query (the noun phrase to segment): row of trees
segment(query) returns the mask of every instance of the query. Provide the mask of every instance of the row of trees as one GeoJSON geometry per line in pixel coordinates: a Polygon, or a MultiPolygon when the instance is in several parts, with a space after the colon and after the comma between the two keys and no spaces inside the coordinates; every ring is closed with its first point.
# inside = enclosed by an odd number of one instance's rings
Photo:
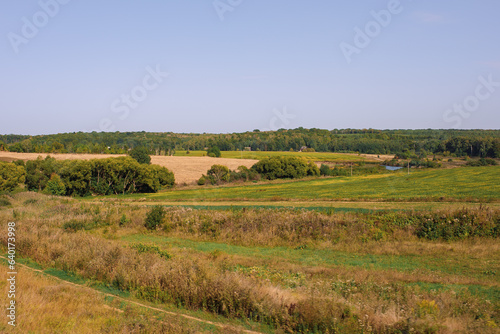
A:
{"type": "Polygon", "coordinates": [[[304,158],[286,156],[288,157],[271,157],[265,158],[253,165],[250,169],[244,166],[240,166],[234,171],[229,170],[226,166],[215,164],[207,172],[207,174],[202,176],[198,181],[198,185],[203,185],[209,182],[212,184],[217,184],[242,180],[243,181],[254,181],[262,179],[274,180],[275,179],[293,179],[302,178],[308,176],[320,176],[320,170],[314,162],[307,162],[304,158]]]}
{"type": "Polygon", "coordinates": [[[130,157],[124,157],[87,160],[57,160],[48,156],[44,160],[40,156],[37,160],[27,161],[25,165],[22,161],[11,163],[0,163],[0,191],[11,191],[20,184],[25,183],[27,190],[44,192],[55,195],[78,196],[158,192],[160,189],[172,187],[175,181],[173,173],[167,169],[157,165],[141,164],[130,157]]]}
{"type": "MultiPolygon", "coordinates": [[[[242,150],[249,147],[252,151],[280,151],[299,150],[305,146],[319,152],[355,152],[377,154],[395,154],[405,152],[412,152],[418,154],[436,154],[447,153],[459,156],[500,157],[500,130],[378,130],[370,129],[356,130],[352,129],[338,130],[307,129],[300,128],[291,130],[262,131],[256,130],[250,132],[226,134],[194,134],[154,133],[141,132],[87,133],[82,132],[39,136],[0,135],[0,149],[18,152],[52,153],[127,153],[131,148],[144,145],[150,154],[169,155],[176,150],[201,150],[217,146],[221,151],[242,150]]],[[[208,152],[216,156],[218,152],[208,152]]]]}
{"type": "Polygon", "coordinates": [[[251,167],[254,170],[268,180],[291,178],[289,179],[302,178],[308,176],[320,176],[320,171],[314,162],[308,162],[304,159],[291,156],[282,156],[278,157],[269,157],[261,160],[251,167]]]}
{"type": "Polygon", "coordinates": [[[198,181],[198,185],[204,185],[208,183],[208,182],[213,185],[227,182],[244,181],[257,181],[261,179],[261,175],[252,168],[250,169],[245,166],[240,166],[235,170],[231,170],[227,167],[223,165],[215,164],[208,170],[206,175],[202,175],[198,181]]]}

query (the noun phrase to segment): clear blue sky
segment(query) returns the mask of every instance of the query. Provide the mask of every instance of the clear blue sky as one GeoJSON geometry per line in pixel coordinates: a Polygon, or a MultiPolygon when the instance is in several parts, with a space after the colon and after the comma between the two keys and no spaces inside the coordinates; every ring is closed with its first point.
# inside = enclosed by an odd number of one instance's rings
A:
{"type": "Polygon", "coordinates": [[[216,0],[124,1],[69,0],[4,1],[0,15],[0,69],[1,109],[0,134],[39,134],[97,130],[220,133],[252,130],[302,127],[309,128],[475,128],[500,129],[500,2],[496,0],[462,1],[401,0],[381,1],[216,0]],[[157,69],[168,74],[149,75],[157,69]],[[381,13],[378,23],[371,12],[381,13]]]}

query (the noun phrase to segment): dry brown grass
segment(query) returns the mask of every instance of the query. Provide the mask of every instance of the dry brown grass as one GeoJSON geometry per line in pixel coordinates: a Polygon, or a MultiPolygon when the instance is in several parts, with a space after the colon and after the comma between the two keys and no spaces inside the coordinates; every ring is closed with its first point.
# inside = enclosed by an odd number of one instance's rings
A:
{"type": "MultiPolygon", "coordinates": [[[[243,165],[249,168],[259,160],[241,159],[215,158],[209,157],[189,157],[167,156],[151,156],[151,162],[167,168],[173,172],[175,176],[175,180],[177,184],[192,183],[196,181],[214,164],[226,165],[229,169],[234,170],[243,165]]],[[[32,153],[21,153],[0,151],[0,161],[29,160],[35,160],[40,156],[44,158],[48,155],[58,160],[85,160],[106,158],[122,156],[125,155],[105,154],[84,154],[32,153]]]]}
{"type": "MultiPolygon", "coordinates": [[[[71,286],[63,285],[18,266],[16,293],[17,315],[15,332],[22,333],[34,332],[39,333],[51,333],[55,332],[68,333],[74,332],[87,333],[98,333],[106,320],[115,318],[115,312],[105,308],[103,298],[94,293],[88,291],[84,292],[77,288],[71,286]]],[[[8,301],[4,298],[7,294],[6,277],[7,268],[2,261],[2,277],[0,284],[2,295],[2,309],[5,309],[8,301]]],[[[0,325],[1,329],[7,331],[9,327],[2,321],[0,325]]]]}
{"type": "MultiPolygon", "coordinates": [[[[119,301],[106,301],[104,295],[89,288],[71,285],[18,265],[17,271],[16,300],[16,327],[8,326],[5,321],[0,322],[0,331],[12,333],[85,333],[91,334],[98,333],[182,333],[219,332],[223,333],[240,331],[219,330],[215,328],[205,329],[195,321],[163,314],[161,318],[144,308],[140,308],[132,304],[124,305],[119,301]]],[[[0,267],[1,272],[0,289],[2,296],[0,304],[3,310],[7,307],[6,292],[6,276],[7,268],[2,261],[0,267]]]]}

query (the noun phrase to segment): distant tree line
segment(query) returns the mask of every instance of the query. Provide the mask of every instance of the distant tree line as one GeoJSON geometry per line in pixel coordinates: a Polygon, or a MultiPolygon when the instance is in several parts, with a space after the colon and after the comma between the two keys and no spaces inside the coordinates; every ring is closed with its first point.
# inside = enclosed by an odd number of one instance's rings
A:
{"type": "Polygon", "coordinates": [[[173,173],[167,169],[157,165],[141,164],[130,157],[123,157],[87,160],[57,160],[49,156],[44,159],[40,157],[36,160],[26,161],[25,166],[22,161],[11,163],[0,163],[0,191],[11,191],[20,184],[24,183],[27,190],[44,192],[50,194],[64,196],[80,196],[143,193],[149,193],[172,187],[175,181],[173,173]]]}
{"type": "MultiPolygon", "coordinates": [[[[35,153],[96,153],[123,154],[136,147],[143,146],[150,154],[163,155],[170,155],[177,151],[204,150],[216,146],[222,151],[242,150],[249,148],[254,151],[297,151],[304,147],[319,152],[355,152],[373,154],[415,154],[419,155],[438,154],[461,156],[500,158],[500,130],[408,130],[340,129],[330,130],[297,128],[292,130],[262,131],[256,130],[250,132],[226,134],[178,134],[169,132],[161,133],[136,132],[88,133],[83,132],[35,136],[11,135],[0,135],[0,150],[35,153]]],[[[218,152],[208,152],[216,156],[218,152]]]]}

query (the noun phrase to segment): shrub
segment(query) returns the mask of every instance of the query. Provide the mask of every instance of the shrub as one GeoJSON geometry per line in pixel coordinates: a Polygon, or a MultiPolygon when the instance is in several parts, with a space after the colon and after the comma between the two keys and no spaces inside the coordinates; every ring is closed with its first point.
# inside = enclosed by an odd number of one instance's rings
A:
{"type": "Polygon", "coordinates": [[[330,176],[331,174],[331,170],[329,166],[325,164],[322,164],[320,168],[320,175],[325,176],[330,176]]]}
{"type": "Polygon", "coordinates": [[[119,226],[123,226],[125,225],[129,222],[129,218],[128,220],[125,214],[123,214],[120,219],[119,224],[119,226]]]}
{"type": "Polygon", "coordinates": [[[239,180],[241,179],[245,181],[256,181],[260,179],[260,176],[255,170],[249,169],[245,166],[239,166],[236,171],[231,171],[230,180],[233,181],[239,180]]]}
{"type": "Polygon", "coordinates": [[[157,228],[157,226],[161,225],[162,221],[165,216],[166,213],[164,209],[161,205],[156,205],[148,212],[146,218],[144,226],[148,229],[153,230],[157,228]]]}
{"type": "Polygon", "coordinates": [[[493,165],[497,165],[497,162],[493,159],[488,159],[490,158],[484,159],[486,158],[482,158],[478,160],[471,160],[466,163],[467,166],[484,166],[493,165]]]}
{"type": "Polygon", "coordinates": [[[221,153],[219,148],[216,146],[212,146],[214,147],[210,147],[207,151],[207,155],[211,157],[221,157],[221,153]]]}
{"type": "Polygon", "coordinates": [[[23,166],[19,166],[13,163],[8,163],[0,162],[0,191],[13,191],[20,184],[25,183],[25,169],[23,166]]]}
{"type": "Polygon", "coordinates": [[[62,196],[66,194],[66,188],[64,184],[59,175],[58,175],[54,173],[51,177],[46,186],[45,191],[49,194],[58,196],[62,196]]]}
{"type": "Polygon", "coordinates": [[[320,171],[316,164],[312,161],[308,163],[307,174],[309,176],[320,176],[320,171]]]}
{"type": "Polygon", "coordinates": [[[163,188],[170,188],[174,186],[175,181],[174,174],[166,168],[156,165],[147,165],[149,166],[142,165],[142,168],[139,168],[138,173],[139,174],[138,181],[137,191],[144,193],[156,192],[163,188]]]}
{"type": "Polygon", "coordinates": [[[129,152],[129,154],[133,159],[142,164],[150,164],[151,162],[151,157],[149,156],[149,152],[145,147],[139,146],[141,147],[136,147],[129,152]]]}
{"type": "Polygon", "coordinates": [[[269,157],[261,160],[252,166],[252,170],[256,171],[264,177],[271,180],[285,178],[301,178],[310,175],[320,175],[320,169],[313,163],[307,163],[306,159],[290,156],[278,156],[276,157],[269,157]]]}
{"type": "Polygon", "coordinates": [[[207,175],[210,179],[212,183],[213,184],[217,184],[221,182],[228,182],[230,179],[230,172],[228,168],[228,167],[221,165],[212,165],[210,169],[207,171],[207,175]]]}
{"type": "Polygon", "coordinates": [[[316,152],[314,148],[306,148],[301,151],[303,152],[316,152]]]}
{"type": "Polygon", "coordinates": [[[206,179],[207,179],[205,175],[202,175],[198,181],[197,180],[197,184],[201,186],[206,184],[206,179]]]}

